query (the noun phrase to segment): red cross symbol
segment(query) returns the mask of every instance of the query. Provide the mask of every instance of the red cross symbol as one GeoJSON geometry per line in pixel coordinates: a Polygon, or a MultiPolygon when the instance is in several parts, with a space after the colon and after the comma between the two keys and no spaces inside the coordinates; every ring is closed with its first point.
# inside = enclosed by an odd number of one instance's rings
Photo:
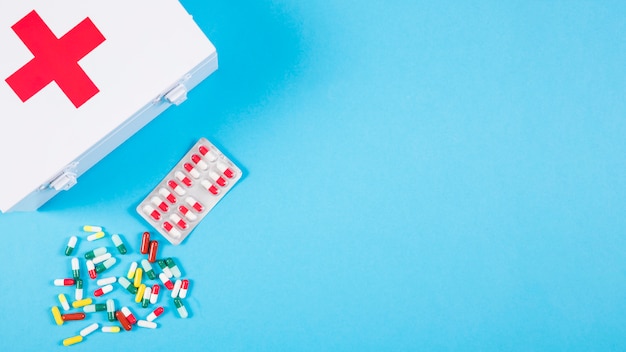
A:
{"type": "Polygon", "coordinates": [[[56,37],[34,9],[11,27],[34,56],[31,60],[5,80],[23,102],[25,102],[54,80],[77,109],[100,91],[79,65],[78,61],[106,40],[98,29],[88,17],[81,22],[60,38],[56,37]]]}

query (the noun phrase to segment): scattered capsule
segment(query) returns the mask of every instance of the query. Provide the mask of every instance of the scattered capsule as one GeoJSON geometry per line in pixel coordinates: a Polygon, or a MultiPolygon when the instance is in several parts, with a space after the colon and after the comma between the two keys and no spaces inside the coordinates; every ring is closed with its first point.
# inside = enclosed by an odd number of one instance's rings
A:
{"type": "Polygon", "coordinates": [[[188,163],[184,163],[183,167],[193,178],[198,179],[200,175],[200,174],[192,165],[188,163]]]}
{"type": "Polygon", "coordinates": [[[175,196],[168,190],[165,188],[160,188],[158,193],[171,203],[173,204],[177,201],[175,196]]]}
{"type": "Polygon", "coordinates": [[[79,343],[83,341],[83,336],[79,335],[77,335],[63,340],[62,343],[65,346],[70,346],[79,343]]]}
{"type": "Polygon", "coordinates": [[[145,284],[141,284],[137,290],[137,292],[135,296],[135,301],[136,303],[140,303],[143,298],[143,295],[145,291],[146,287],[146,285],[145,284]]]}
{"type": "Polygon", "coordinates": [[[152,241],[150,241],[149,248],[148,258],[148,262],[150,262],[151,263],[156,261],[157,254],[158,250],[158,241],[154,240],[152,241]]]}
{"type": "Polygon", "coordinates": [[[95,290],[94,292],[94,296],[99,297],[111,292],[113,290],[113,286],[110,284],[109,284],[95,290]]]}
{"type": "Polygon", "coordinates": [[[149,216],[156,221],[159,221],[161,217],[161,214],[154,208],[150,205],[146,205],[142,208],[144,213],[149,216]]]}
{"type": "Polygon", "coordinates": [[[99,324],[98,323],[94,323],[82,329],[79,334],[80,334],[80,336],[84,337],[92,333],[98,329],[99,328],[99,324]]]}
{"type": "Polygon", "coordinates": [[[85,298],[83,299],[74,301],[71,305],[75,308],[86,307],[90,305],[92,305],[92,299],[90,298],[85,298]]]}
{"type": "Polygon", "coordinates": [[[129,268],[126,276],[129,280],[134,278],[138,264],[137,266],[137,262],[132,262],[129,268]]]}
{"type": "Polygon", "coordinates": [[[95,268],[96,273],[101,273],[106,270],[113,266],[116,262],[116,258],[110,258],[108,259],[102,263],[97,264],[95,268]]]}
{"type": "Polygon", "coordinates": [[[183,188],[178,185],[175,181],[171,180],[169,181],[168,182],[168,186],[175,192],[180,196],[184,195],[186,192],[183,188]]]}
{"type": "Polygon", "coordinates": [[[86,313],[91,313],[103,311],[106,311],[107,307],[106,304],[102,303],[98,303],[100,304],[90,304],[83,307],[83,311],[86,313]]]}
{"type": "Polygon", "coordinates": [[[171,281],[169,280],[165,274],[166,273],[161,273],[160,275],[159,273],[159,278],[168,290],[172,290],[174,286],[173,285],[171,281]]]}
{"type": "Polygon", "coordinates": [[[124,330],[129,331],[132,329],[132,325],[131,324],[125,316],[122,311],[116,311],[115,314],[116,319],[118,320],[124,329],[124,330]]]}
{"type": "Polygon", "coordinates": [[[191,160],[203,171],[208,169],[208,164],[202,160],[200,156],[196,154],[194,154],[191,156],[191,160]]]}
{"type": "Polygon", "coordinates": [[[111,237],[113,243],[116,247],[119,252],[119,253],[123,255],[127,253],[127,250],[124,243],[119,235],[120,234],[113,234],[111,237]]]}
{"type": "Polygon", "coordinates": [[[142,276],[143,271],[142,268],[137,268],[135,272],[134,279],[134,286],[138,288],[141,284],[142,276]]]}
{"type": "Polygon", "coordinates": [[[157,325],[155,322],[152,322],[144,320],[139,320],[137,323],[138,326],[144,328],[156,329],[157,325]]]}
{"type": "Polygon", "coordinates": [[[115,310],[115,303],[112,299],[108,299],[106,302],[106,307],[108,320],[111,321],[115,321],[115,314],[114,316],[115,310]]]}
{"type": "Polygon", "coordinates": [[[191,221],[195,221],[197,218],[197,216],[189,210],[190,209],[183,205],[180,205],[178,209],[181,214],[185,216],[185,218],[186,218],[191,221]]]}
{"type": "Polygon", "coordinates": [[[128,307],[125,306],[120,309],[126,318],[131,324],[135,324],[137,323],[137,319],[136,318],[132,313],[128,307]]]}
{"type": "Polygon", "coordinates": [[[105,333],[119,333],[121,329],[120,328],[119,326],[106,326],[102,327],[101,331],[105,333]]]}
{"type": "Polygon", "coordinates": [[[174,176],[186,186],[189,187],[191,187],[192,183],[190,179],[184,174],[180,171],[176,171],[174,176]]]}
{"type": "Polygon", "coordinates": [[[85,259],[93,259],[96,257],[104,254],[107,253],[107,248],[105,247],[99,247],[95,249],[84,254],[85,259]]]}
{"type": "Polygon", "coordinates": [[[110,253],[105,253],[105,254],[98,256],[92,259],[92,262],[95,264],[101,263],[112,257],[112,254],[110,253]]]}
{"type": "Polygon", "coordinates": [[[219,185],[219,186],[224,187],[227,185],[227,181],[216,172],[212,170],[208,172],[208,176],[219,185]]]}
{"type": "Polygon", "coordinates": [[[175,278],[179,278],[183,275],[182,274],[177,265],[171,257],[167,258],[166,257],[165,261],[171,272],[175,278]]]}
{"type": "Polygon", "coordinates": [[[125,277],[119,277],[118,282],[121,286],[125,288],[126,290],[132,294],[136,294],[137,292],[137,288],[131,284],[131,282],[125,277]]]}
{"type": "Polygon", "coordinates": [[[178,295],[178,297],[182,298],[182,299],[186,298],[188,291],[189,284],[189,280],[185,279],[183,280],[182,281],[180,291],[178,295]]]}
{"type": "Polygon", "coordinates": [[[146,287],[144,291],[143,298],[141,304],[143,308],[147,308],[149,306],[151,294],[151,287],[146,287]]]}
{"type": "Polygon", "coordinates": [[[218,162],[216,165],[217,169],[221,172],[228,178],[233,178],[234,176],[234,172],[225,164],[221,162],[218,162]]]}
{"type": "Polygon", "coordinates": [[[155,309],[147,316],[146,320],[150,322],[154,321],[154,320],[162,314],[163,314],[164,310],[164,308],[160,306],[155,309]]]}
{"type": "Polygon", "coordinates": [[[202,145],[199,148],[199,150],[200,154],[201,154],[211,162],[213,162],[217,160],[217,155],[211,150],[207,147],[202,145]]]}
{"type": "Polygon", "coordinates": [[[84,295],[83,288],[83,282],[81,279],[77,279],[76,281],[75,294],[75,300],[77,300],[78,301],[83,299],[83,293],[84,295]]]}
{"type": "Polygon", "coordinates": [[[79,262],[78,258],[75,257],[71,259],[71,261],[72,275],[74,279],[78,279],[80,277],[79,262]]]}
{"type": "Polygon", "coordinates": [[[185,202],[198,212],[202,212],[203,208],[202,204],[200,203],[192,197],[188,196],[187,198],[186,196],[185,202]]]}
{"type": "Polygon", "coordinates": [[[96,281],[96,284],[99,286],[104,286],[106,285],[115,283],[117,280],[118,279],[114,276],[110,276],[112,277],[103,278],[96,281]]]}
{"type": "Polygon", "coordinates": [[[185,306],[180,298],[175,298],[174,301],[176,307],[180,317],[183,318],[183,319],[188,317],[188,313],[185,306]]]}
{"type": "Polygon", "coordinates": [[[105,237],[105,233],[101,231],[102,232],[97,232],[90,235],[87,238],[88,241],[94,241],[102,238],[105,237]]]}
{"type": "Polygon", "coordinates": [[[166,276],[168,279],[173,277],[173,275],[171,271],[164,260],[157,260],[157,262],[159,265],[162,271],[166,276]]]}
{"type": "Polygon", "coordinates": [[[62,308],[66,311],[70,309],[70,308],[69,304],[65,295],[61,293],[61,294],[58,295],[58,299],[61,304],[62,308]]]}
{"type": "Polygon", "coordinates": [[[146,259],[142,259],[141,264],[143,268],[143,270],[146,274],[150,280],[153,280],[157,278],[157,277],[154,271],[150,262],[146,259]]]}
{"type": "Polygon", "coordinates": [[[216,186],[208,180],[204,179],[201,181],[201,185],[206,189],[212,194],[214,195],[218,195],[219,194],[219,190],[217,186],[216,186]]]}
{"type": "Polygon", "coordinates": [[[104,229],[100,226],[86,225],[81,229],[85,232],[100,232],[104,229]]]}
{"type": "Polygon", "coordinates": [[[77,236],[71,236],[69,240],[68,241],[65,251],[65,255],[69,257],[72,253],[76,245],[77,241],[77,236]]]}
{"type": "Polygon", "coordinates": [[[150,233],[148,232],[143,232],[141,240],[140,251],[141,254],[148,254],[149,249],[150,237],[150,233]]]}
{"type": "Polygon", "coordinates": [[[62,325],[64,321],[63,320],[59,309],[57,306],[53,306],[51,309],[52,314],[55,321],[57,325],[62,325]]]}
{"type": "Polygon", "coordinates": [[[171,297],[174,298],[178,297],[182,282],[180,279],[177,279],[174,284],[174,285],[173,289],[171,293],[171,297]]]}
{"type": "Polygon", "coordinates": [[[64,321],[83,320],[84,320],[86,316],[85,313],[70,313],[68,314],[64,314],[63,313],[62,318],[64,321]]]}
{"type": "Polygon", "coordinates": [[[150,300],[150,304],[154,304],[153,305],[157,303],[160,289],[160,287],[157,283],[152,286],[150,300]]]}
{"type": "Polygon", "coordinates": [[[96,269],[95,271],[95,266],[92,260],[88,260],[87,259],[86,264],[88,271],[88,273],[91,279],[95,279],[97,276],[96,269]]]}
{"type": "Polygon", "coordinates": [[[161,211],[166,212],[168,211],[169,207],[161,198],[157,196],[153,196],[151,199],[151,203],[158,207],[161,211]]]}
{"type": "Polygon", "coordinates": [[[184,230],[187,228],[187,224],[183,219],[182,221],[181,217],[176,214],[171,214],[169,218],[171,222],[172,222],[177,225],[180,229],[184,230]]]}
{"type": "Polygon", "coordinates": [[[64,279],[55,279],[54,281],[54,285],[57,286],[71,286],[75,285],[75,281],[74,279],[66,278],[64,279]]]}

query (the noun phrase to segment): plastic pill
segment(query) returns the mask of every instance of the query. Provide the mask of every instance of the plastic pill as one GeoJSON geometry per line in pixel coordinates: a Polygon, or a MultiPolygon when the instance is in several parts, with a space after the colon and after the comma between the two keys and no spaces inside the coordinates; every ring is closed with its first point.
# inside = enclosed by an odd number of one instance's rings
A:
{"type": "Polygon", "coordinates": [[[110,258],[108,259],[102,263],[97,264],[95,268],[96,273],[101,273],[106,270],[112,267],[116,262],[116,258],[110,258]]]}
{"type": "Polygon", "coordinates": [[[159,265],[162,271],[166,276],[168,279],[173,277],[173,275],[171,271],[164,260],[157,260],[157,262],[159,265]]]}
{"type": "Polygon", "coordinates": [[[92,259],[92,261],[95,265],[96,264],[103,262],[112,257],[112,254],[110,253],[105,253],[105,254],[98,256],[92,259]]]}
{"type": "Polygon", "coordinates": [[[167,289],[170,290],[172,290],[174,286],[173,285],[171,281],[169,280],[165,274],[166,273],[161,273],[160,275],[159,273],[159,278],[167,289]]]}
{"type": "Polygon", "coordinates": [[[149,205],[145,205],[143,208],[144,213],[149,216],[156,221],[159,221],[161,217],[161,214],[155,209],[151,206],[149,205]]]}
{"type": "Polygon", "coordinates": [[[64,321],[63,320],[59,309],[57,306],[53,306],[51,309],[52,314],[55,321],[57,325],[62,325],[64,321]]]}
{"type": "Polygon", "coordinates": [[[176,193],[180,196],[184,195],[186,192],[183,188],[178,185],[179,184],[172,180],[169,180],[168,182],[168,186],[176,193]]]}
{"type": "Polygon", "coordinates": [[[202,159],[199,155],[195,154],[194,153],[191,157],[191,160],[203,171],[208,169],[208,164],[202,160],[202,159]]]}
{"type": "Polygon", "coordinates": [[[141,284],[141,282],[143,274],[143,269],[141,268],[137,268],[135,272],[134,279],[134,286],[138,288],[141,284]]]}
{"type": "Polygon", "coordinates": [[[148,254],[149,249],[150,237],[150,233],[148,232],[143,232],[141,240],[140,251],[141,254],[148,254]]]}
{"type": "Polygon", "coordinates": [[[112,299],[108,299],[106,302],[106,306],[107,316],[109,321],[115,321],[115,303],[112,299]]]}
{"type": "Polygon", "coordinates": [[[189,280],[185,279],[183,280],[182,280],[180,292],[179,291],[178,297],[183,298],[183,299],[186,298],[188,290],[189,284],[189,280]]]}
{"type": "Polygon", "coordinates": [[[78,301],[83,299],[83,282],[81,279],[77,279],[76,281],[75,294],[75,299],[78,301]]]}
{"type": "Polygon", "coordinates": [[[75,308],[85,307],[91,305],[92,305],[92,299],[90,298],[84,298],[86,299],[77,300],[72,303],[72,306],[75,308]]]}
{"type": "Polygon", "coordinates": [[[147,308],[149,306],[151,294],[151,287],[146,287],[144,291],[143,298],[141,304],[143,308],[147,308]]]}
{"type": "Polygon", "coordinates": [[[106,304],[102,303],[98,304],[90,304],[83,307],[83,311],[86,313],[91,313],[103,311],[106,311],[107,307],[106,308],[106,304]]]}
{"type": "Polygon", "coordinates": [[[93,259],[96,257],[104,254],[107,253],[107,248],[105,247],[99,247],[95,249],[88,252],[84,254],[85,259],[93,259]]]}
{"type": "Polygon", "coordinates": [[[146,274],[150,280],[153,280],[157,278],[157,277],[150,262],[146,259],[142,259],[141,264],[143,268],[143,270],[146,274]]]}
{"type": "Polygon", "coordinates": [[[172,237],[177,238],[181,237],[181,233],[176,229],[173,226],[170,222],[166,221],[162,224],[163,229],[165,229],[172,237]]]}
{"type": "Polygon", "coordinates": [[[115,314],[116,319],[119,321],[122,326],[126,331],[130,331],[132,329],[132,325],[124,315],[122,311],[117,311],[115,314]]]}
{"type": "Polygon", "coordinates": [[[123,255],[127,253],[127,250],[124,243],[119,235],[120,234],[113,234],[111,237],[113,243],[116,247],[119,252],[119,253],[123,255]]]}
{"type": "Polygon", "coordinates": [[[92,333],[98,329],[99,328],[99,324],[98,323],[94,323],[90,325],[81,330],[79,334],[84,337],[92,333]]]}
{"type": "Polygon", "coordinates": [[[234,172],[225,164],[221,162],[218,162],[216,165],[217,169],[221,172],[228,178],[233,178],[234,176],[234,172]]]}
{"type": "Polygon", "coordinates": [[[160,289],[160,287],[157,283],[152,286],[150,300],[150,304],[154,304],[153,305],[157,303],[160,289]]]}
{"type": "Polygon", "coordinates": [[[168,258],[166,258],[165,261],[170,270],[175,278],[179,278],[183,275],[182,274],[180,270],[174,260],[170,257],[168,258]]]}
{"type": "Polygon", "coordinates": [[[157,254],[158,250],[158,241],[154,240],[155,241],[151,241],[149,246],[148,261],[149,262],[151,263],[156,261],[157,254]]]}
{"type": "Polygon", "coordinates": [[[119,277],[118,279],[118,283],[129,292],[132,294],[136,294],[137,292],[137,288],[133,285],[131,283],[126,277],[119,277]]]}
{"type": "Polygon", "coordinates": [[[138,266],[136,262],[132,262],[127,273],[127,276],[125,276],[129,279],[133,279],[135,275],[137,267],[138,266]]]}
{"type": "Polygon", "coordinates": [[[145,291],[146,287],[146,285],[145,284],[141,284],[139,287],[135,296],[135,301],[136,303],[140,303],[143,298],[143,295],[145,291]]]}
{"type": "Polygon", "coordinates": [[[66,278],[64,279],[55,279],[54,281],[54,285],[57,286],[71,286],[75,285],[75,281],[74,279],[66,278]]]}
{"type": "Polygon", "coordinates": [[[176,214],[171,214],[169,218],[171,222],[172,222],[177,225],[180,229],[184,229],[183,230],[187,228],[187,224],[183,219],[182,221],[181,217],[176,214]]]}
{"type": "Polygon", "coordinates": [[[70,313],[68,314],[64,314],[63,313],[62,318],[64,321],[83,320],[84,320],[86,316],[85,313],[70,313]]]}
{"type": "Polygon", "coordinates": [[[138,326],[144,328],[156,329],[157,325],[155,322],[152,322],[144,320],[139,320],[137,323],[138,326]]]}
{"type": "Polygon", "coordinates": [[[62,343],[65,346],[70,346],[79,343],[83,341],[83,336],[79,335],[64,339],[62,343]]]}
{"type": "Polygon", "coordinates": [[[190,164],[189,163],[185,163],[183,166],[186,171],[194,178],[197,179],[200,177],[200,173],[190,164]]]}
{"type": "Polygon", "coordinates": [[[185,306],[184,307],[183,301],[179,298],[175,298],[174,301],[176,307],[180,317],[182,318],[186,318],[188,317],[188,313],[185,306]]]}
{"type": "Polygon", "coordinates": [[[152,205],[153,204],[158,207],[161,211],[166,212],[168,211],[169,207],[160,197],[156,196],[155,196],[151,198],[152,205]]]}
{"type": "Polygon", "coordinates": [[[155,309],[147,316],[146,320],[150,322],[154,321],[154,320],[162,314],[163,314],[164,310],[164,308],[160,306],[155,309]]]}
{"type": "Polygon", "coordinates": [[[111,292],[113,290],[113,286],[110,284],[99,288],[94,291],[94,296],[99,297],[111,292]]]}
{"type": "Polygon", "coordinates": [[[106,235],[105,234],[104,232],[99,232],[92,234],[87,237],[88,242],[89,241],[94,241],[102,238],[106,235]]]}
{"type": "Polygon", "coordinates": [[[185,185],[185,186],[190,187],[191,187],[192,183],[191,180],[180,171],[176,171],[178,172],[175,172],[175,177],[185,185]]]}
{"type": "Polygon", "coordinates": [[[158,193],[171,203],[173,204],[177,201],[175,196],[169,191],[165,188],[160,188],[158,193]]]}
{"type": "Polygon", "coordinates": [[[88,273],[91,279],[95,279],[97,276],[97,274],[95,270],[95,266],[92,260],[88,260],[87,259],[86,264],[88,271],[88,273]]]}
{"type": "Polygon", "coordinates": [[[217,161],[217,155],[207,147],[203,145],[202,144],[199,148],[199,152],[211,162],[214,162],[216,159],[217,161]]]}
{"type": "Polygon", "coordinates": [[[202,212],[203,208],[202,204],[201,204],[196,200],[192,197],[188,196],[190,197],[186,197],[185,202],[193,208],[198,212],[202,212]]]}
{"type": "Polygon", "coordinates": [[[74,279],[78,279],[80,277],[79,262],[78,258],[75,257],[71,259],[71,261],[72,275],[74,279]]]}
{"type": "Polygon", "coordinates": [[[120,328],[119,326],[106,326],[102,327],[101,331],[105,333],[119,333],[121,329],[120,328]]]}
{"type": "Polygon", "coordinates": [[[215,195],[219,195],[219,191],[218,187],[213,184],[208,180],[205,179],[201,181],[202,186],[206,188],[211,194],[215,195]]]}
{"type": "Polygon", "coordinates": [[[61,304],[62,308],[66,311],[70,309],[70,308],[69,304],[65,295],[61,293],[61,294],[58,295],[58,299],[61,304]]]}
{"type": "Polygon", "coordinates": [[[96,281],[96,284],[99,286],[104,286],[106,285],[115,283],[117,280],[117,278],[113,276],[110,276],[112,277],[103,278],[96,281]]]}
{"type": "Polygon", "coordinates": [[[81,229],[85,232],[100,232],[104,229],[100,226],[86,225],[81,229]]]}
{"type": "Polygon", "coordinates": [[[178,207],[178,209],[181,214],[191,221],[195,221],[197,218],[197,216],[190,211],[186,206],[182,205],[178,207]]]}
{"type": "Polygon", "coordinates": [[[174,298],[178,297],[182,282],[180,279],[177,279],[174,284],[174,286],[171,293],[171,297],[174,298]]]}
{"type": "Polygon", "coordinates": [[[132,313],[129,308],[125,306],[126,307],[122,307],[121,310],[124,315],[128,321],[132,324],[138,323],[136,318],[132,313]]]}
{"type": "Polygon", "coordinates": [[[71,236],[69,240],[65,250],[65,254],[66,256],[70,256],[72,253],[76,245],[77,241],[77,236],[71,236]]]}
{"type": "Polygon", "coordinates": [[[223,187],[225,187],[227,183],[226,180],[217,173],[215,171],[211,170],[210,172],[209,170],[208,176],[220,186],[223,187]]]}

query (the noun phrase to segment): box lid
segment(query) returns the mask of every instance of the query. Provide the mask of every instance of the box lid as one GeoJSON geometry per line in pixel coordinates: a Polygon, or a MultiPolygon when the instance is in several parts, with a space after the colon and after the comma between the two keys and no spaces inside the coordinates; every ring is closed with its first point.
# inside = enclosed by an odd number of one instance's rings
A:
{"type": "Polygon", "coordinates": [[[36,189],[147,104],[157,98],[205,59],[216,54],[214,47],[177,0],[110,2],[69,0],[61,3],[31,0],[7,3],[0,14],[0,79],[0,101],[3,111],[0,117],[0,167],[0,210],[5,211],[36,189]]]}

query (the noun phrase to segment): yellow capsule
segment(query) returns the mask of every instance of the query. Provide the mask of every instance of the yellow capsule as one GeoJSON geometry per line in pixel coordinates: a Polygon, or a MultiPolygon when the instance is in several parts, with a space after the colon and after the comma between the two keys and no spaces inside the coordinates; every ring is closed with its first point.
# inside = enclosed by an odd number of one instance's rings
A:
{"type": "Polygon", "coordinates": [[[99,226],[86,225],[82,228],[84,232],[101,232],[103,227],[99,226]]]}
{"type": "Polygon", "coordinates": [[[105,233],[101,231],[92,234],[87,237],[88,242],[89,241],[92,241],[103,238],[105,235],[105,233]]]}
{"type": "Polygon", "coordinates": [[[137,268],[135,272],[134,279],[134,286],[138,288],[141,284],[141,282],[143,270],[142,268],[137,268]]]}
{"type": "Polygon", "coordinates": [[[106,333],[119,333],[120,331],[120,327],[118,326],[103,326],[101,330],[106,333]]]}
{"type": "Polygon", "coordinates": [[[79,335],[77,335],[63,340],[63,345],[65,346],[69,346],[83,341],[83,336],[79,335]]]}
{"type": "Polygon", "coordinates": [[[69,310],[70,309],[69,304],[66,297],[63,293],[62,293],[58,295],[58,299],[62,306],[65,311],[69,310]]]}
{"type": "Polygon", "coordinates": [[[59,308],[56,306],[55,306],[51,308],[52,314],[57,325],[62,325],[64,321],[63,322],[59,308]]]}
{"type": "Polygon", "coordinates": [[[78,300],[73,302],[72,305],[74,308],[78,308],[86,306],[92,304],[92,299],[90,298],[84,298],[86,299],[78,300]]]}
{"type": "Polygon", "coordinates": [[[136,271],[136,270],[138,266],[137,262],[132,262],[127,273],[127,277],[130,281],[131,280],[134,278],[136,271]]]}
{"type": "Polygon", "coordinates": [[[145,284],[141,284],[138,289],[135,299],[136,304],[137,303],[140,303],[143,298],[144,293],[146,288],[146,285],[145,284]]]}

